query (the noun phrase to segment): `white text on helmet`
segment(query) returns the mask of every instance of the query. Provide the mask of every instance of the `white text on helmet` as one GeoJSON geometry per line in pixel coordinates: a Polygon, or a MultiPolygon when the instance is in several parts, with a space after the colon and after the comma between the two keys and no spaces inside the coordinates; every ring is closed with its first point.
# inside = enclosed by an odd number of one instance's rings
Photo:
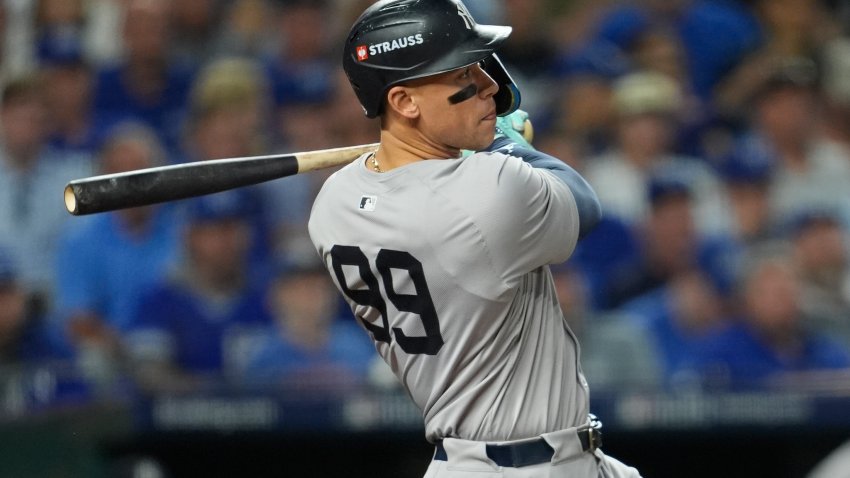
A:
{"type": "Polygon", "coordinates": [[[377,55],[398,49],[407,48],[407,47],[424,43],[424,40],[422,34],[416,34],[409,36],[395,39],[390,42],[385,42],[374,44],[369,46],[369,55],[372,56],[377,55]]]}

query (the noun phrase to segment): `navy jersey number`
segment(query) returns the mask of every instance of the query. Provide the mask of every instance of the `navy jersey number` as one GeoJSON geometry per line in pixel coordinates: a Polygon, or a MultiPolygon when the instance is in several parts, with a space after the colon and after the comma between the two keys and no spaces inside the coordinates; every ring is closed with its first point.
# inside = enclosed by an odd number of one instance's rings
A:
{"type": "MultiPolygon", "coordinates": [[[[398,327],[392,327],[392,334],[403,351],[410,354],[436,355],[444,344],[436,311],[423,271],[421,262],[407,252],[385,249],[381,249],[375,261],[376,268],[381,277],[388,299],[398,311],[416,313],[421,319],[425,332],[424,336],[408,336],[398,327]],[[415,294],[399,294],[393,288],[392,269],[407,271],[415,288],[415,294]]],[[[334,245],[331,250],[332,266],[338,282],[344,294],[357,304],[374,307],[381,314],[381,325],[372,324],[360,318],[364,325],[373,335],[375,340],[389,343],[391,339],[386,303],[380,289],[377,278],[373,274],[367,257],[359,247],[334,245]],[[356,266],[367,288],[355,290],[348,288],[342,266],[356,266]]]]}

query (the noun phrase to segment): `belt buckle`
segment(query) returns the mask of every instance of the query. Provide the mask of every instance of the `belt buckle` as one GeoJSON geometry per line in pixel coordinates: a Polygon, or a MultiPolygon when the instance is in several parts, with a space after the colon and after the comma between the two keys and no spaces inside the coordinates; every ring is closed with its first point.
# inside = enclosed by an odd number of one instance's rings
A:
{"type": "Polygon", "coordinates": [[[593,414],[588,414],[589,424],[587,429],[588,443],[588,450],[586,451],[592,452],[601,447],[602,445],[602,431],[603,423],[593,414]]]}

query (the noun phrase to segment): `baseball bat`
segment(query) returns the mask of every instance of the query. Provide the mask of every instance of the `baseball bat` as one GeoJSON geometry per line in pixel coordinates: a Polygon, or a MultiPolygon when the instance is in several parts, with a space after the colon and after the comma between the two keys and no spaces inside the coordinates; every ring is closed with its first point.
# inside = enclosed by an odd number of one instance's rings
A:
{"type": "Polygon", "coordinates": [[[300,173],[342,165],[352,161],[364,153],[376,150],[379,143],[361,145],[305,152],[202,161],[156,167],[114,174],[96,176],[69,181],[64,191],[65,208],[73,215],[83,215],[153,204],[209,194],[268,181],[300,173]]]}

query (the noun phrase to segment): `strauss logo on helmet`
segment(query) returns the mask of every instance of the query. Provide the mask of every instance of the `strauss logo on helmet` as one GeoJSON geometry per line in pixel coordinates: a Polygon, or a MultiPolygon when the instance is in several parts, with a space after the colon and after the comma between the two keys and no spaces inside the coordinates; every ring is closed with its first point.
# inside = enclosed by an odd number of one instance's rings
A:
{"type": "Polygon", "coordinates": [[[363,61],[367,59],[371,56],[375,56],[392,51],[405,48],[416,45],[420,45],[424,43],[424,39],[421,33],[396,39],[391,41],[378,43],[367,46],[363,45],[356,47],[356,53],[359,61],[363,61]]]}

